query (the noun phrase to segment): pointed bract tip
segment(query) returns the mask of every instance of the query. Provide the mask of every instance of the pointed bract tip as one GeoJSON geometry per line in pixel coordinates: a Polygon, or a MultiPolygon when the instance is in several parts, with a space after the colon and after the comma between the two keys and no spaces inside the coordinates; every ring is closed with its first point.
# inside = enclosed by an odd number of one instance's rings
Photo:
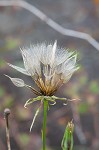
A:
{"type": "Polygon", "coordinates": [[[57,45],[57,40],[55,40],[53,47],[54,48],[56,49],[57,45]]]}

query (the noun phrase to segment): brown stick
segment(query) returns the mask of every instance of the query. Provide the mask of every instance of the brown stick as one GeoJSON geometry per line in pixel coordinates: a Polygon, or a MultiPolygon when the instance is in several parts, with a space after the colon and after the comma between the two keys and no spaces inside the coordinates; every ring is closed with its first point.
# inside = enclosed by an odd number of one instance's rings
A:
{"type": "Polygon", "coordinates": [[[8,118],[10,114],[10,109],[6,108],[4,111],[4,116],[6,124],[6,134],[7,144],[8,150],[11,150],[10,141],[9,127],[9,119],[8,118]]]}

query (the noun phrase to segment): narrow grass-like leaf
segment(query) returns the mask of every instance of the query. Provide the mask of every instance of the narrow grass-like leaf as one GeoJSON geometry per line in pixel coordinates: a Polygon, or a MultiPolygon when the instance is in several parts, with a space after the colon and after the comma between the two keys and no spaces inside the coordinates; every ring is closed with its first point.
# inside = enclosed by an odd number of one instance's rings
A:
{"type": "Polygon", "coordinates": [[[74,125],[72,121],[70,123],[69,121],[66,127],[65,131],[61,145],[62,149],[63,150],[73,150],[73,137],[74,125]]]}
{"type": "Polygon", "coordinates": [[[37,109],[32,121],[30,128],[30,133],[31,131],[33,126],[36,118],[40,110],[41,106],[40,104],[40,107],[37,109]]]}

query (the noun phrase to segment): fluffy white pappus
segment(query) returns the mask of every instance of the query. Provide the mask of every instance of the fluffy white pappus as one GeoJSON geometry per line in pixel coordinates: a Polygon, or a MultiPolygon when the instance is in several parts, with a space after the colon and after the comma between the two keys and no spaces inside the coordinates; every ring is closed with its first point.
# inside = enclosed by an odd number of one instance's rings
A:
{"type": "Polygon", "coordinates": [[[31,45],[30,48],[25,48],[21,49],[21,52],[24,64],[24,69],[10,64],[8,65],[20,72],[24,74],[32,77],[37,85],[40,89],[43,94],[48,95],[49,95],[64,83],[65,83],[70,79],[72,75],[78,68],[76,62],[77,58],[77,54],[73,53],[75,52],[71,52],[67,49],[66,51],[64,48],[59,48],[57,45],[57,41],[55,41],[54,44],[50,44],[42,43],[34,45],[31,45]]]}
{"type": "Polygon", "coordinates": [[[29,74],[26,70],[26,69],[18,67],[18,66],[13,65],[9,63],[7,63],[9,66],[22,73],[28,76],[31,76],[31,74],[29,74]]]}

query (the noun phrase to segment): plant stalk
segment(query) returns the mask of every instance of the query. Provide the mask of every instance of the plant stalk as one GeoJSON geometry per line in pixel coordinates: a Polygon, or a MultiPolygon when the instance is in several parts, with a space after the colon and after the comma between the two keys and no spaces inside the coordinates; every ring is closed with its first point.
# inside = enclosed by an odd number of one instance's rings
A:
{"type": "Polygon", "coordinates": [[[44,100],[44,104],[43,117],[43,133],[42,137],[43,145],[43,150],[46,150],[46,129],[47,117],[48,103],[48,102],[45,98],[44,100]]]}
{"type": "Polygon", "coordinates": [[[8,120],[10,113],[10,109],[6,108],[4,111],[4,116],[6,124],[6,132],[7,146],[8,150],[11,150],[10,140],[9,127],[9,118],[8,120]]]}

